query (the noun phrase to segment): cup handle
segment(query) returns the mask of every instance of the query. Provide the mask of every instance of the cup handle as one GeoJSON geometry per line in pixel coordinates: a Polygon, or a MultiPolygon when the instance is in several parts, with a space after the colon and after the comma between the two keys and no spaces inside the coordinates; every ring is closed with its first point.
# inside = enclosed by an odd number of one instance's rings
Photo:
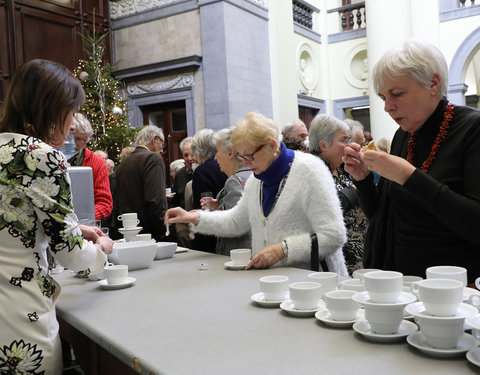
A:
{"type": "Polygon", "coordinates": [[[140,220],[138,218],[137,221],[137,226],[139,224],[140,220]]]}
{"type": "Polygon", "coordinates": [[[475,280],[475,285],[477,289],[480,289],[480,277],[475,280]]]}
{"type": "Polygon", "coordinates": [[[120,221],[124,220],[122,219],[122,215],[119,215],[118,218],[119,222],[120,221]]]}
{"type": "Polygon", "coordinates": [[[478,310],[480,307],[480,297],[476,295],[472,295],[468,298],[467,303],[477,308],[478,310]]]}
{"type": "Polygon", "coordinates": [[[410,283],[410,288],[413,294],[416,294],[414,295],[418,296],[418,281],[417,281],[410,283]]]}

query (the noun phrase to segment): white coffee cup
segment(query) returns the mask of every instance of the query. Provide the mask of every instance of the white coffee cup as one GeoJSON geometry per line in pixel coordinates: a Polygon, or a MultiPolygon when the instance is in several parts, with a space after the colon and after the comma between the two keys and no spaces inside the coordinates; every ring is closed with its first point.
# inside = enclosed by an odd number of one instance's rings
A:
{"type": "Polygon", "coordinates": [[[363,275],[366,273],[376,271],[380,271],[380,269],[368,268],[370,269],[359,269],[354,271],[352,275],[353,278],[356,279],[360,279],[363,283],[363,275]]]}
{"type": "Polygon", "coordinates": [[[413,293],[417,295],[419,300],[423,303],[427,313],[436,316],[454,316],[459,306],[463,299],[463,293],[464,287],[461,281],[449,279],[425,279],[411,284],[411,289],[413,293]]]}
{"type": "Polygon", "coordinates": [[[124,283],[128,275],[128,266],[126,265],[109,265],[104,268],[103,274],[108,284],[119,284],[124,283]]]}
{"type": "Polygon", "coordinates": [[[443,319],[439,317],[429,316],[425,314],[420,316],[415,316],[415,321],[419,326],[421,331],[425,337],[427,343],[434,348],[443,349],[455,349],[459,340],[464,333],[464,323],[465,317],[458,317],[443,319]]]}
{"type": "Polygon", "coordinates": [[[118,220],[122,221],[127,220],[138,220],[137,213],[125,213],[118,216],[118,220]]]}
{"type": "Polygon", "coordinates": [[[299,310],[312,310],[317,308],[320,299],[322,294],[321,284],[316,282],[296,282],[289,285],[289,292],[290,298],[295,308],[299,310]]]}
{"type": "Polygon", "coordinates": [[[338,284],[338,288],[342,290],[350,290],[358,292],[362,292],[365,291],[365,287],[361,280],[357,279],[353,278],[355,279],[347,279],[342,281],[338,284]]]}
{"type": "Polygon", "coordinates": [[[467,271],[465,268],[457,266],[434,266],[426,269],[426,275],[427,279],[441,278],[442,279],[451,279],[460,281],[464,287],[467,285],[467,271]]]}
{"type": "Polygon", "coordinates": [[[251,258],[251,250],[249,249],[234,249],[230,251],[231,262],[232,260],[233,265],[238,266],[246,266],[249,262],[251,258]]]}
{"type": "Polygon", "coordinates": [[[408,275],[404,275],[403,278],[403,292],[411,293],[411,287],[410,287],[413,282],[417,282],[423,280],[423,278],[418,276],[408,275]]]}
{"type": "Polygon", "coordinates": [[[365,314],[365,318],[369,323],[372,329],[372,331],[378,334],[393,334],[397,332],[401,323],[404,318],[404,304],[395,305],[393,304],[389,305],[381,304],[364,304],[365,314]]]}
{"type": "Polygon", "coordinates": [[[134,220],[128,219],[126,219],[122,221],[123,225],[124,228],[128,230],[129,229],[133,229],[137,228],[138,225],[140,221],[137,219],[132,219],[134,220]]]}
{"type": "Polygon", "coordinates": [[[259,278],[259,284],[260,290],[264,295],[264,301],[282,301],[287,298],[288,286],[289,277],[281,275],[270,275],[259,278]]]}
{"type": "Polygon", "coordinates": [[[342,321],[348,321],[355,320],[360,305],[355,301],[351,297],[358,292],[350,290],[332,290],[326,292],[323,296],[324,302],[325,300],[326,307],[330,313],[333,320],[342,321]]]}
{"type": "Polygon", "coordinates": [[[151,241],[152,239],[152,238],[151,234],[147,233],[136,234],[136,241],[151,241]]]}
{"type": "Polygon", "coordinates": [[[336,289],[338,284],[338,274],[334,272],[314,272],[307,275],[309,281],[317,282],[321,284],[322,296],[327,292],[331,291],[336,289]]]}
{"type": "Polygon", "coordinates": [[[396,303],[400,294],[403,289],[403,277],[402,273],[394,271],[374,271],[363,274],[363,282],[372,302],[379,303],[396,303]]]}

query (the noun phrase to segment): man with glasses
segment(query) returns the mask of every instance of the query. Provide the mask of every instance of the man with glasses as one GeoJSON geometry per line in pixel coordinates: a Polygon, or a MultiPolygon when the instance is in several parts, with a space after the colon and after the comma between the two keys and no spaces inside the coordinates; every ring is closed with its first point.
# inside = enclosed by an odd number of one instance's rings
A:
{"type": "Polygon", "coordinates": [[[144,127],[138,134],[136,140],[136,148],[119,166],[116,173],[117,190],[114,203],[115,221],[116,230],[123,225],[118,221],[117,216],[124,213],[137,213],[139,221],[138,226],[143,228],[140,233],[150,233],[156,241],[165,241],[165,226],[163,222],[164,215],[167,209],[166,192],[166,172],[162,155],[165,144],[165,138],[162,130],[156,126],[150,125],[144,127]]]}

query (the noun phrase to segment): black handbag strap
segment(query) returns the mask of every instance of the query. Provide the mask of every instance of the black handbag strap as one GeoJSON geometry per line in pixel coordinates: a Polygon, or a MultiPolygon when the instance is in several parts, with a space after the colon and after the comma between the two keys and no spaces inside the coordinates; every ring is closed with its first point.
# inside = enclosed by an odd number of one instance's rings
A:
{"type": "Polygon", "coordinates": [[[319,271],[319,260],[318,245],[318,241],[317,236],[315,233],[311,235],[311,270],[314,271],[319,271]]]}

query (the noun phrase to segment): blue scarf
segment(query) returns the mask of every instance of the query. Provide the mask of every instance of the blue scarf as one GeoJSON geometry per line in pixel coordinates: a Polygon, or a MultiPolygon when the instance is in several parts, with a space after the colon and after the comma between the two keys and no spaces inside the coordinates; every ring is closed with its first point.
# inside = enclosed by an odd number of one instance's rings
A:
{"type": "Polygon", "coordinates": [[[283,177],[288,174],[295,156],[294,151],[286,148],[285,144],[282,141],[281,146],[281,152],[277,159],[268,167],[266,171],[254,176],[258,179],[262,181],[263,197],[262,205],[264,216],[267,217],[274,206],[280,183],[283,177]]]}

